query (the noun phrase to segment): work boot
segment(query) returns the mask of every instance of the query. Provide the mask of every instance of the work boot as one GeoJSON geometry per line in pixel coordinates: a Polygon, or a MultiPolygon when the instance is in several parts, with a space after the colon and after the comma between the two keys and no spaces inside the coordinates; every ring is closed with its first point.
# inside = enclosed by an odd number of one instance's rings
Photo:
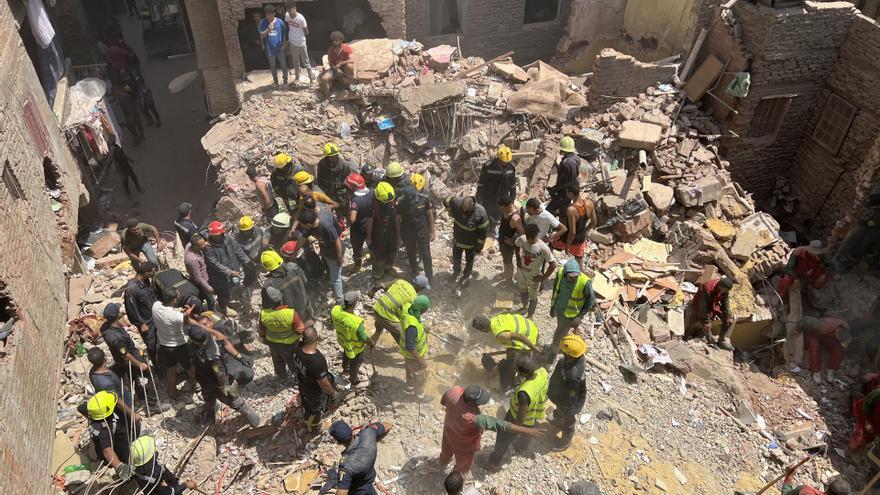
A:
{"type": "Polygon", "coordinates": [[[823,382],[823,377],[821,372],[815,372],[811,375],[813,380],[817,385],[821,385],[823,382]]]}
{"type": "Polygon", "coordinates": [[[734,347],[732,345],[729,340],[725,339],[723,340],[719,340],[717,343],[717,347],[724,350],[730,351],[734,351],[734,347]]]}
{"type": "Polygon", "coordinates": [[[243,415],[244,415],[249,424],[252,428],[256,428],[260,426],[261,422],[260,416],[247,405],[245,405],[238,411],[243,415]]]}

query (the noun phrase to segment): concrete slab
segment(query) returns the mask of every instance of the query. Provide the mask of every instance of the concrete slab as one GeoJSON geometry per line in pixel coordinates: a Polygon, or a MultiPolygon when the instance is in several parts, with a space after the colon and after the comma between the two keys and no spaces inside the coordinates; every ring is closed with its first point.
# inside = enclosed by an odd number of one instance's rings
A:
{"type": "Polygon", "coordinates": [[[654,124],[643,122],[630,120],[623,123],[621,131],[618,138],[619,142],[622,147],[637,149],[651,150],[655,149],[662,137],[662,127],[654,124]]]}

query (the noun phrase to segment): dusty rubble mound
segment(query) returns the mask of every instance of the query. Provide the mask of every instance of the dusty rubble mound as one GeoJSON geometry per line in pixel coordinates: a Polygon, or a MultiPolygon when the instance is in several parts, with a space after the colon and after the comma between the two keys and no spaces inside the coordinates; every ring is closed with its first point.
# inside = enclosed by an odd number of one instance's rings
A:
{"type": "MultiPolygon", "coordinates": [[[[774,218],[756,210],[751,197],[730,178],[729,165],[717,151],[721,130],[712,118],[666,83],[615,103],[602,114],[590,114],[584,109],[589,87],[541,62],[520,68],[508,60],[461,59],[450,45],[426,49],[417,43],[384,40],[394,56],[370,58],[370,76],[322,103],[312,89],[270,90],[268,73],[255,73],[239,86],[244,101],[239,115],[223,117],[202,140],[217,170],[223,194],[215,213],[219,219],[233,223],[244,213],[260,218],[254,191],[243,171],[252,163],[268,174],[274,154],[285,150],[313,171],[326,141],[338,143],[344,155],[372,169],[394,160],[426,176],[436,200],[451,194],[472,194],[479,168],[502,142],[514,149],[521,199],[540,195],[554,180],[557,141],[565,135],[574,137],[582,159],[582,184],[598,206],[600,227],[590,234],[590,265],[599,303],[593,317],[579,329],[590,344],[589,395],[573,445],[563,452],[552,452],[548,442],[535,442],[535,459],[516,456],[501,473],[491,474],[476,464],[472,481],[484,493],[564,493],[575,479],[592,479],[609,494],[674,493],[713,494],[758,489],[819,443],[833,448],[801,473],[800,482],[817,484],[842,470],[855,480],[864,475],[842,459],[848,428],[840,417],[845,380],[818,391],[800,386],[800,377],[779,366],[770,379],[755,360],[734,363],[730,354],[698,343],[682,343],[683,311],[698,283],[723,274],[737,280],[734,309],[740,320],[733,342],[741,347],[761,347],[783,332],[771,278],[789,254],[774,218]]],[[[296,389],[275,379],[265,345],[251,341],[257,379],[242,394],[271,425],[250,431],[227,409],[218,425],[206,430],[194,421],[202,399],[192,396],[164,416],[145,419],[145,425],[157,430],[165,463],[220,493],[306,493],[311,482],[321,483],[341,452],[326,435],[302,445],[296,389]]],[[[451,220],[441,211],[433,250],[437,276],[426,326],[432,335],[428,392],[436,398],[452,384],[478,383],[491,388],[494,399],[484,411],[502,416],[506,402],[494,376],[479,365],[483,353],[495,349],[487,336],[471,334],[464,323],[477,314],[509,309],[518,296],[492,280],[501,265],[494,247],[477,259],[478,280],[458,294],[448,284],[451,220]],[[463,350],[449,348],[452,336],[464,342],[463,350]]],[[[393,342],[386,337],[364,367],[378,374],[369,389],[350,393],[342,407],[327,416],[361,424],[378,419],[392,419],[396,428],[380,446],[377,485],[383,493],[438,494],[444,474],[424,467],[438,452],[444,412],[437,402],[420,406],[398,394],[404,372],[393,342]]],[[[106,301],[118,300],[132,269],[111,247],[99,254],[94,272],[77,280],[76,314],[94,315],[106,301]]],[[[71,411],[88,393],[87,361],[73,355],[65,369],[59,416],[59,444],[83,443],[84,421],[71,411]]],[[[549,318],[549,293],[543,292],[535,320],[546,345],[556,323],[549,318]]],[[[333,370],[340,371],[340,360],[328,321],[321,321],[322,348],[333,370]]],[[[345,288],[369,289],[369,272],[346,273],[345,288]]],[[[71,343],[97,326],[96,317],[84,316],[85,325],[75,324],[71,343]]],[[[257,323],[245,314],[238,324],[252,330],[257,323]]],[[[181,255],[179,247],[166,255],[170,263],[181,255]]],[[[483,445],[492,446],[494,434],[486,433],[483,445]]]]}

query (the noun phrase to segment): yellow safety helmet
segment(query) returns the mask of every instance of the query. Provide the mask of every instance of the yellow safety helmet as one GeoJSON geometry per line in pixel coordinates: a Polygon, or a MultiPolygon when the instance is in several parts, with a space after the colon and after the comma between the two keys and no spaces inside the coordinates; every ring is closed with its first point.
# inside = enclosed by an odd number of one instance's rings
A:
{"type": "Polygon", "coordinates": [[[299,185],[307,184],[311,184],[314,180],[314,178],[311,174],[306,171],[300,171],[295,174],[293,178],[295,182],[299,185]]]}
{"type": "Polygon", "coordinates": [[[245,215],[240,218],[239,223],[239,230],[243,231],[247,231],[251,230],[254,226],[254,221],[252,217],[245,215]]]}
{"type": "Polygon", "coordinates": [[[425,177],[420,174],[411,174],[411,182],[415,188],[419,191],[423,190],[426,184],[425,177]]]}
{"type": "Polygon", "coordinates": [[[390,162],[386,167],[385,172],[387,177],[392,178],[397,178],[402,176],[405,172],[403,166],[398,162],[390,162]]]}
{"type": "Polygon", "coordinates": [[[152,460],[156,453],[156,444],[155,440],[152,436],[144,435],[132,442],[130,452],[131,450],[132,462],[133,466],[139,467],[152,460]]]}
{"type": "Polygon", "coordinates": [[[393,186],[388,183],[383,181],[378,184],[375,190],[375,196],[380,202],[387,203],[395,198],[395,192],[393,186]]]}
{"type": "Polygon", "coordinates": [[[564,136],[559,142],[558,147],[560,151],[568,153],[572,153],[576,152],[575,143],[573,138],[569,136],[564,136]]]}
{"type": "Polygon", "coordinates": [[[115,394],[105,391],[99,391],[87,401],[87,411],[89,416],[92,420],[99,421],[104,419],[112,415],[117,403],[117,397],[115,394]]]}
{"type": "Polygon", "coordinates": [[[331,142],[332,143],[326,143],[323,148],[323,157],[335,156],[339,154],[339,148],[336,144],[331,142]]]}
{"type": "Polygon", "coordinates": [[[275,156],[274,161],[274,165],[277,170],[284,167],[291,163],[293,159],[289,154],[285,153],[280,153],[275,156]]]}
{"type": "Polygon", "coordinates": [[[512,161],[513,157],[511,149],[505,145],[500,145],[497,150],[496,156],[501,162],[508,163],[512,161]]]}
{"type": "Polygon", "coordinates": [[[271,272],[281,266],[284,262],[280,255],[273,250],[266,250],[261,254],[260,259],[261,264],[264,269],[271,272]]]}
{"type": "Polygon", "coordinates": [[[565,354],[574,358],[578,358],[584,354],[587,349],[587,345],[583,339],[579,336],[574,334],[564,336],[560,344],[560,351],[565,354]]]}

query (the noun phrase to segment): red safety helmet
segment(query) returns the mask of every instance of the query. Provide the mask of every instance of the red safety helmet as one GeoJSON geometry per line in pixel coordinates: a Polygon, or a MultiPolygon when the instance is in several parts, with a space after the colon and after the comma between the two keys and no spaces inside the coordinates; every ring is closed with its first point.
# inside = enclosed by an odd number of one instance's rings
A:
{"type": "Polygon", "coordinates": [[[222,222],[218,221],[212,221],[208,227],[208,231],[209,235],[220,235],[225,233],[225,228],[222,222]]]}
{"type": "Polygon", "coordinates": [[[297,241],[292,240],[283,244],[282,249],[283,254],[290,255],[294,254],[297,249],[298,245],[297,241]]]}
{"type": "Polygon", "coordinates": [[[355,190],[363,190],[366,186],[365,179],[361,174],[353,173],[348,175],[345,181],[345,185],[350,189],[355,190]]]}

